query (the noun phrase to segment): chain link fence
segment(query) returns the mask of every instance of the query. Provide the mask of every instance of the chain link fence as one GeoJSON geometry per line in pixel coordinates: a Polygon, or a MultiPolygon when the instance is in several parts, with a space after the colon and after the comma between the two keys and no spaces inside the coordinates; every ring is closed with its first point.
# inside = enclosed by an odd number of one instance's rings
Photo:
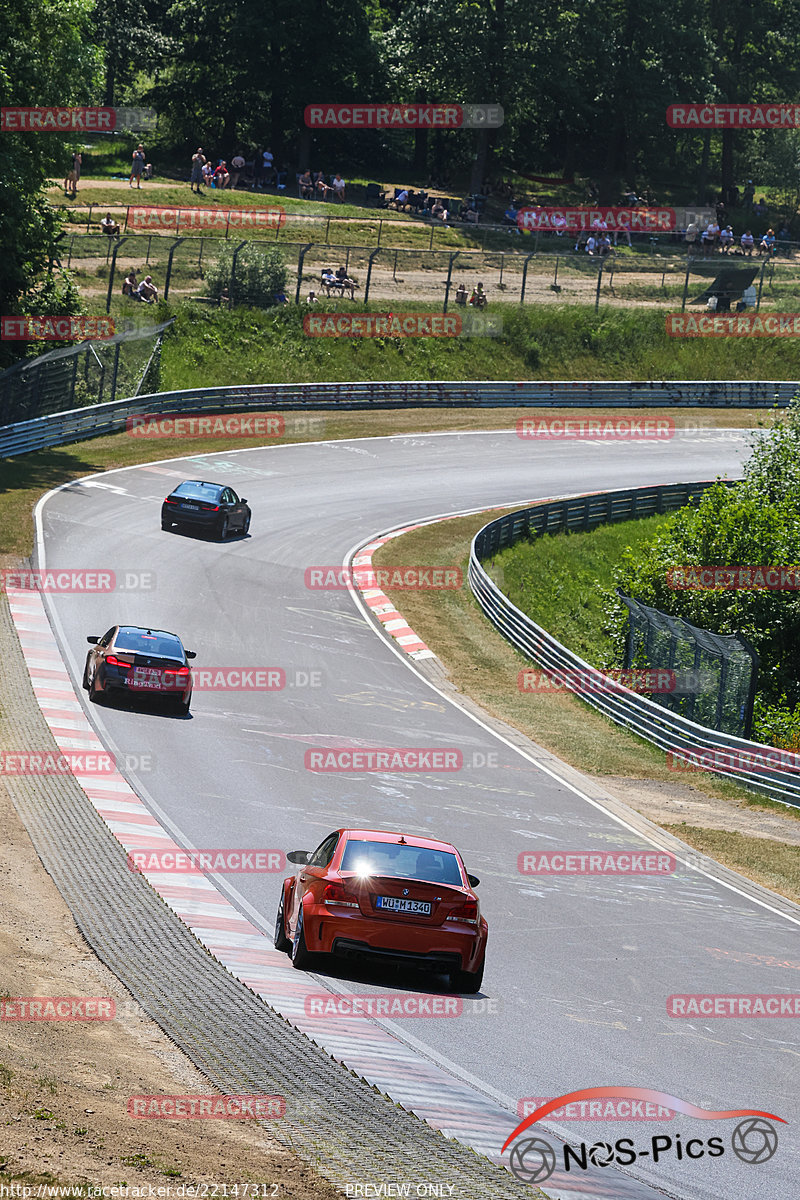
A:
{"type": "Polygon", "coordinates": [[[163,335],[171,321],[160,326],[127,330],[103,341],[85,342],[19,362],[0,374],[0,426],[79,408],[84,408],[120,398],[144,394],[158,389],[160,353],[163,335]]]}
{"type": "MultiPolygon", "coordinates": [[[[601,259],[562,246],[525,252],[508,236],[497,249],[383,246],[327,241],[310,228],[307,241],[272,236],[255,239],[238,235],[234,241],[210,234],[176,237],[146,233],[122,235],[118,240],[94,233],[67,234],[59,253],[60,264],[74,271],[83,295],[97,312],[131,312],[132,303],[121,296],[122,279],[132,268],[151,276],[166,299],[193,299],[206,303],[205,270],[223,246],[279,246],[289,269],[288,301],[303,303],[312,289],[322,298],[321,269],[344,266],[356,285],[354,296],[356,303],[421,303],[454,307],[456,290],[462,283],[469,291],[481,281],[491,303],[534,304],[580,303],[584,304],[658,308],[672,311],[682,308],[695,282],[686,270],[702,263],[682,256],[636,255],[625,250],[601,259]]],[[[758,271],[759,303],[777,311],[793,311],[800,282],[800,260],[764,260],[751,263],[758,271]]],[[[728,266],[728,259],[717,259],[721,270],[728,266]]]]}
{"type": "Polygon", "coordinates": [[[625,668],[638,667],[668,670],[693,679],[696,685],[682,693],[677,691],[660,692],[650,695],[652,700],[703,726],[741,738],[750,737],[759,660],[756,651],[742,635],[720,635],[697,627],[679,617],[673,617],[617,592],[629,613],[629,627],[625,663],[625,668]]]}

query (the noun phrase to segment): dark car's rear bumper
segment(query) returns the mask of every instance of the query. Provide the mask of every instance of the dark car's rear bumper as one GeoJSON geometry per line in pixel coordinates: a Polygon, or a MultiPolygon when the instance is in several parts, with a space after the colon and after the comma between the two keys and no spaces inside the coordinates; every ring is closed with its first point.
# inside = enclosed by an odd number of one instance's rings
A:
{"type": "Polygon", "coordinates": [[[362,941],[337,937],[332,942],[332,952],[335,956],[350,959],[375,961],[380,960],[400,965],[406,965],[439,973],[447,973],[462,967],[462,956],[458,953],[438,952],[422,953],[374,946],[362,941]]]}

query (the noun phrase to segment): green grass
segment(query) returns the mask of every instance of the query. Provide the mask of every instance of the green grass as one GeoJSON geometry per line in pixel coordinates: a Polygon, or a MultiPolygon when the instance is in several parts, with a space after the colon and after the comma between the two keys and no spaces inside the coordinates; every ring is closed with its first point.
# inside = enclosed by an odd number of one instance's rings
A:
{"type": "MultiPolygon", "coordinates": [[[[162,363],[162,390],[236,383],[365,380],[484,379],[488,380],[631,379],[796,379],[800,366],[800,355],[793,339],[668,339],[662,312],[605,309],[596,315],[589,305],[526,306],[491,304],[490,311],[503,318],[503,336],[444,339],[309,338],[303,331],[304,306],[269,310],[209,309],[191,302],[173,308],[162,305],[157,317],[178,316],[165,341],[162,363]]],[[[393,311],[434,309],[423,304],[392,305],[393,311]]],[[[387,311],[388,303],[370,304],[372,311],[387,311]]]]}
{"type": "Polygon", "coordinates": [[[487,566],[492,577],[514,604],[585,660],[598,667],[615,666],[611,640],[605,632],[602,589],[613,587],[612,575],[625,549],[637,547],[660,531],[669,518],[664,515],[601,526],[590,532],[563,533],[521,541],[497,553],[487,566]]]}

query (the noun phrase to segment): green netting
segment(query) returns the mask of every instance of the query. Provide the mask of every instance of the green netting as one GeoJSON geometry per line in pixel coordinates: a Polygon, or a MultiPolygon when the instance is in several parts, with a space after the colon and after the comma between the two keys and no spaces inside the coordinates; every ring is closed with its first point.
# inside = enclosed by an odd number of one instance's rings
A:
{"type": "Polygon", "coordinates": [[[651,698],[668,709],[702,725],[738,737],[749,738],[758,663],[757,653],[742,635],[721,635],[696,627],[681,618],[674,617],[618,593],[629,612],[629,628],[625,666],[655,668],[675,672],[675,687],[671,690],[652,694],[651,698]]]}

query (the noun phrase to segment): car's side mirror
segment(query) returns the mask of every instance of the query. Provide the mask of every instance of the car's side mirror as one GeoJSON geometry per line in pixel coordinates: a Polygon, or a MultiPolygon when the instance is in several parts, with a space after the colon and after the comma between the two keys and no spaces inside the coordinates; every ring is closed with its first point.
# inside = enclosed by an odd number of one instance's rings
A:
{"type": "Polygon", "coordinates": [[[88,636],[86,641],[90,644],[97,645],[101,639],[97,636],[88,636]]]}
{"type": "Polygon", "coordinates": [[[308,863],[311,853],[312,852],[301,850],[291,851],[286,855],[287,861],[297,865],[304,865],[308,863]]]}
{"type": "Polygon", "coordinates": [[[195,659],[197,657],[196,652],[186,650],[185,653],[187,660],[191,659],[195,659]]]}
{"type": "Polygon", "coordinates": [[[248,502],[246,498],[240,498],[240,503],[245,504],[248,502]]]}
{"type": "Polygon", "coordinates": [[[476,876],[468,873],[467,877],[469,883],[471,887],[475,888],[479,885],[480,879],[476,876]]]}

